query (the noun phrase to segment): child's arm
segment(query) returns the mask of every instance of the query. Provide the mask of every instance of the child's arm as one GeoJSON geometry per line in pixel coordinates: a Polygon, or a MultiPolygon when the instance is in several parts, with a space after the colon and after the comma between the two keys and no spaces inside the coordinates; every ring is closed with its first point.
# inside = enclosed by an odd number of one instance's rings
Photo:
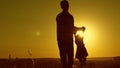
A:
{"type": "Polygon", "coordinates": [[[76,34],[76,32],[80,30],[85,31],[86,28],[84,26],[80,27],[75,27],[74,25],[74,34],[76,34]]]}

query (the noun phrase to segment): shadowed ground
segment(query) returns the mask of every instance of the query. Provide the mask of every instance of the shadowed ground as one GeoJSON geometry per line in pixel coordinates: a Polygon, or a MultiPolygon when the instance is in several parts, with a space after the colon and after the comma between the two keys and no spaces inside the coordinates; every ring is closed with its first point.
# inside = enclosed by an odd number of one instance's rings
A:
{"type": "MultiPolygon", "coordinates": [[[[39,59],[34,59],[34,61],[33,61],[30,59],[0,59],[0,68],[61,68],[60,61],[60,59],[54,58],[37,58],[39,59]]],[[[92,58],[94,59],[88,59],[87,63],[88,64],[82,67],[80,67],[78,60],[74,60],[74,63],[73,68],[120,68],[120,59],[106,58],[102,59],[98,58],[100,59],[96,58],[92,58]]]]}

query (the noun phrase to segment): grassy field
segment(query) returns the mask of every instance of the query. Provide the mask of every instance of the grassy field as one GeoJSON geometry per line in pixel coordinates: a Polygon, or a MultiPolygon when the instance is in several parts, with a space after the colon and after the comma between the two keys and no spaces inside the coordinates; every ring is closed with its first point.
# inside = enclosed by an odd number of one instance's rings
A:
{"type": "MultiPolygon", "coordinates": [[[[23,59],[25,58],[21,59],[0,59],[0,68],[61,68],[60,59],[56,58],[37,58],[33,60],[28,58],[29,59],[23,59]]],[[[88,58],[87,61],[87,65],[83,66],[82,68],[120,68],[120,60],[119,59],[109,58],[88,58]]],[[[74,63],[73,68],[81,68],[78,61],[79,60],[74,60],[74,63]]]]}

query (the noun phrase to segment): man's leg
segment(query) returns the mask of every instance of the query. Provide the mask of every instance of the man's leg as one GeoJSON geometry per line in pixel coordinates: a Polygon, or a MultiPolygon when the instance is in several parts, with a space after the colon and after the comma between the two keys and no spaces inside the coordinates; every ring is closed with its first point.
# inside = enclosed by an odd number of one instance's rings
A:
{"type": "Polygon", "coordinates": [[[67,68],[67,59],[66,50],[64,46],[65,44],[62,42],[60,42],[58,43],[59,47],[60,56],[62,67],[63,68],[67,68]]]}
{"type": "Polygon", "coordinates": [[[68,68],[72,68],[73,62],[73,56],[68,56],[68,68]]]}
{"type": "Polygon", "coordinates": [[[61,54],[63,55],[60,55],[61,59],[62,68],[67,68],[67,58],[65,54],[61,54]]]}
{"type": "Polygon", "coordinates": [[[73,48],[73,43],[71,41],[69,45],[71,45],[67,48],[69,48],[68,51],[68,68],[72,68],[73,62],[73,55],[74,57],[73,48]]]}

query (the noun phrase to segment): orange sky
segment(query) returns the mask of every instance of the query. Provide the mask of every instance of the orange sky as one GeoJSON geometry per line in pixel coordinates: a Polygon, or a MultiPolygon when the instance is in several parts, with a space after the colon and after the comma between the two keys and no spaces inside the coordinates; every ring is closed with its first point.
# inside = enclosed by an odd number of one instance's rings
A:
{"type": "MultiPolygon", "coordinates": [[[[43,58],[47,57],[48,58],[57,58],[59,57],[59,53],[57,45],[56,36],[56,17],[59,12],[61,12],[61,8],[60,8],[59,4],[61,0],[51,0],[53,1],[45,0],[16,0],[8,0],[4,1],[0,1],[0,49],[0,58],[7,58],[10,53],[13,58],[17,57],[20,58],[26,57],[24,58],[30,57],[27,50],[31,51],[34,57],[43,58]]],[[[69,0],[70,5],[69,12],[74,16],[75,24],[77,27],[84,25],[87,29],[85,33],[85,37],[84,39],[89,55],[89,57],[105,57],[120,56],[120,35],[120,8],[120,1],[118,0],[69,0]]],[[[76,46],[75,49],[76,51],[76,46]]]]}

